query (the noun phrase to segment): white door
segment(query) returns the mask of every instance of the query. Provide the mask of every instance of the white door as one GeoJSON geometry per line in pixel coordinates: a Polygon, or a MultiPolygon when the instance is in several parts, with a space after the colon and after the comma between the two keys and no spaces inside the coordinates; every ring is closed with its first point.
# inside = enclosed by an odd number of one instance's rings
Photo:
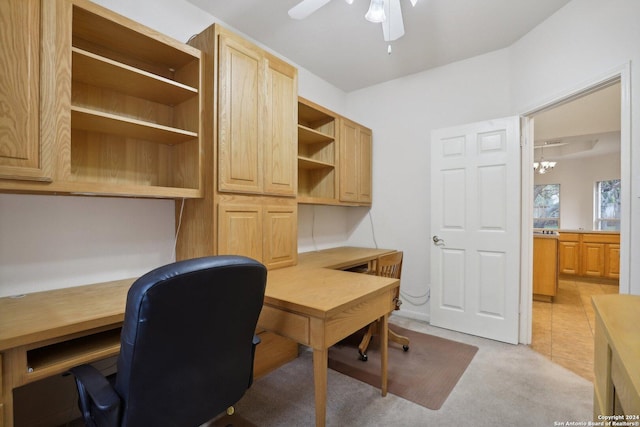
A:
{"type": "Polygon", "coordinates": [[[431,131],[431,228],[432,234],[430,323],[436,326],[510,343],[518,344],[520,248],[520,122],[517,116],[431,131]]]}

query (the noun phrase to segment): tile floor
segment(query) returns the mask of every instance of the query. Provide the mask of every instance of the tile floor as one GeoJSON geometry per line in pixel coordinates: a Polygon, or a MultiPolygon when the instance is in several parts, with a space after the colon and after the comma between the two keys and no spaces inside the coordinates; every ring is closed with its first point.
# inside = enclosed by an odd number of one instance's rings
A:
{"type": "Polygon", "coordinates": [[[593,382],[594,322],[594,313],[591,303],[591,296],[598,294],[619,293],[618,285],[574,280],[568,280],[560,279],[557,295],[552,303],[533,301],[532,341],[531,348],[544,355],[554,362],[593,382]]]}

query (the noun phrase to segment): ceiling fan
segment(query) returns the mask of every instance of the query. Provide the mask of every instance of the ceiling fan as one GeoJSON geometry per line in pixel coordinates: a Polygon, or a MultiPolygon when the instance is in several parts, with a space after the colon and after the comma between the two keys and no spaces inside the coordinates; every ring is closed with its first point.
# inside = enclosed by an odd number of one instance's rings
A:
{"type": "MultiPolygon", "coordinates": [[[[388,42],[396,40],[404,35],[404,27],[400,0],[371,0],[369,9],[365,17],[368,21],[382,24],[384,40],[388,42]]],[[[294,19],[304,19],[323,6],[332,0],[303,0],[288,11],[289,16],[294,19]]],[[[417,0],[410,0],[413,7],[417,2],[417,0]]],[[[354,0],[345,0],[348,4],[352,4],[354,0]]]]}

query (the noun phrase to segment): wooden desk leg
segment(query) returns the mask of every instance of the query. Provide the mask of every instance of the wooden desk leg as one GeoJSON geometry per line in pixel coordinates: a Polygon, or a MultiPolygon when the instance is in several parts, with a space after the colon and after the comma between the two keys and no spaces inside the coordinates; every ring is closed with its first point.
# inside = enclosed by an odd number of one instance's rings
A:
{"type": "Polygon", "coordinates": [[[388,319],[389,315],[385,314],[384,316],[380,318],[380,333],[381,341],[380,345],[381,353],[381,392],[382,396],[386,396],[387,392],[387,382],[388,355],[388,319]]]}
{"type": "Polygon", "coordinates": [[[313,348],[313,355],[314,378],[315,398],[316,427],[324,427],[326,422],[326,409],[327,387],[328,355],[328,348],[318,349],[313,348]]]}

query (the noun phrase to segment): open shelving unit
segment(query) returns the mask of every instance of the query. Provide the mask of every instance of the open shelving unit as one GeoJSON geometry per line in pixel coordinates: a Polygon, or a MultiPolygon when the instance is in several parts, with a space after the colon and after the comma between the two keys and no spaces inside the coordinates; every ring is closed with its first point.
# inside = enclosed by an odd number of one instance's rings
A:
{"type": "Polygon", "coordinates": [[[298,103],[298,202],[312,204],[332,204],[337,203],[337,181],[338,177],[337,164],[338,150],[336,140],[338,130],[336,117],[329,111],[303,98],[299,98],[298,103]]]}
{"type": "Polygon", "coordinates": [[[68,166],[64,179],[74,191],[159,197],[201,197],[200,120],[201,65],[200,51],[163,35],[84,0],[73,0],[71,8],[71,35],[70,58],[71,63],[70,144],[65,162],[68,166]]]}

